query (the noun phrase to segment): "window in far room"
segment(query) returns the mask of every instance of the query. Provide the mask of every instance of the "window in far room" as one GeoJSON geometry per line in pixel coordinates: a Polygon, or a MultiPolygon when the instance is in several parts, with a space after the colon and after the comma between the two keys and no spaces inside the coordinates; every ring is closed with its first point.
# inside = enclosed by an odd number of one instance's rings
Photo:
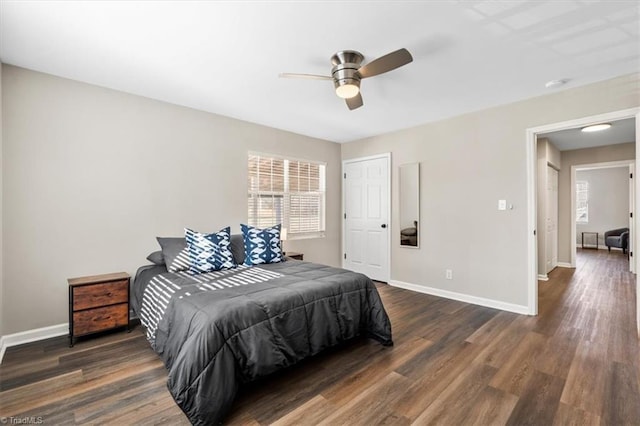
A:
{"type": "Polygon", "coordinates": [[[589,214],[588,208],[589,190],[589,186],[587,181],[576,181],[576,223],[583,224],[588,223],[588,218],[589,214]]]}
{"type": "Polygon", "coordinates": [[[325,173],[326,165],[322,163],[283,157],[269,154],[249,153],[248,158],[248,224],[260,228],[270,227],[281,223],[283,228],[287,228],[287,239],[320,237],[324,236],[325,226],[325,173]]]}

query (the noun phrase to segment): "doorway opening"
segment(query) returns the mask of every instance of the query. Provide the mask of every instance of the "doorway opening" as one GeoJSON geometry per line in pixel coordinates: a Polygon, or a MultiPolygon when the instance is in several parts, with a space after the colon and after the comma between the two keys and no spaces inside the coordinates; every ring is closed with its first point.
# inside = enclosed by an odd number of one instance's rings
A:
{"type": "Polygon", "coordinates": [[[634,221],[635,201],[635,181],[634,176],[635,160],[622,160],[618,161],[576,165],[571,166],[571,242],[571,254],[570,267],[576,267],[576,259],[577,247],[585,248],[606,249],[610,251],[606,244],[606,232],[616,229],[627,229],[626,247],[620,247],[629,257],[629,271],[635,273],[635,262],[632,261],[637,243],[634,221]],[[585,192],[585,201],[579,199],[580,195],[578,188],[585,192]],[[585,244],[585,234],[591,234],[592,240],[585,244]],[[595,243],[592,235],[595,234],[595,243]]]}
{"type": "MultiPolygon", "coordinates": [[[[621,120],[632,119],[635,132],[633,140],[624,142],[635,142],[635,155],[637,159],[640,154],[640,144],[638,140],[640,123],[640,107],[619,111],[536,127],[527,129],[526,134],[527,163],[528,239],[527,261],[528,267],[528,314],[537,316],[538,310],[538,276],[543,269],[539,268],[538,231],[542,232],[546,229],[539,229],[538,212],[538,177],[539,173],[538,162],[538,137],[554,132],[582,128],[590,125],[602,123],[613,123],[621,120]]],[[[558,266],[571,266],[571,261],[563,257],[575,251],[575,235],[572,240],[563,233],[570,234],[570,223],[563,223],[561,217],[558,223],[559,235],[559,241],[567,241],[558,246],[558,266]],[[569,241],[574,249],[568,248],[569,241]]],[[[638,194],[634,193],[633,210],[637,211],[638,194]]],[[[559,208],[563,208],[562,203],[568,203],[560,194],[559,199],[559,208]]],[[[637,298],[639,304],[637,317],[640,331],[640,298],[637,298]]],[[[631,260],[635,270],[635,256],[631,260]]],[[[571,187],[571,193],[575,195],[574,187],[571,187]]],[[[640,294],[637,283],[636,284],[636,292],[640,294]]],[[[636,191],[640,190],[636,185],[636,191]]]]}

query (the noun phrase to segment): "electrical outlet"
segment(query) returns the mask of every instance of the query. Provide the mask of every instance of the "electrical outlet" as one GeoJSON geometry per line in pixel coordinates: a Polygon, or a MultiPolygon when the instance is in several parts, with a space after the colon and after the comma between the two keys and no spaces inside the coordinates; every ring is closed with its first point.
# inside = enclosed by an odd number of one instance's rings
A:
{"type": "Polygon", "coordinates": [[[446,269],[445,271],[445,275],[446,279],[451,280],[453,279],[453,274],[451,269],[446,269]]]}

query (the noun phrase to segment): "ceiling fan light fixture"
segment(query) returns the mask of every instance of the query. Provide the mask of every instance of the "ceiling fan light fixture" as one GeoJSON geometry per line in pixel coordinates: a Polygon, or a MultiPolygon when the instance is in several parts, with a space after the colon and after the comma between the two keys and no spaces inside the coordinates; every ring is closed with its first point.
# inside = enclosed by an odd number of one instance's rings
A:
{"type": "Polygon", "coordinates": [[[371,61],[363,66],[362,63],[365,57],[361,53],[353,50],[345,50],[335,53],[331,58],[331,62],[333,66],[331,70],[331,77],[322,75],[308,74],[281,73],[279,77],[329,80],[333,80],[336,94],[339,98],[344,99],[349,110],[354,110],[363,106],[364,102],[360,90],[360,79],[373,77],[394,70],[407,64],[413,61],[413,58],[407,49],[401,48],[371,61]]]}
{"type": "Polygon", "coordinates": [[[334,79],[334,84],[337,96],[343,99],[349,99],[357,96],[360,92],[360,76],[357,74],[358,64],[354,63],[347,63],[334,66],[332,70],[332,75],[334,79]]]}
{"type": "Polygon", "coordinates": [[[336,86],[336,95],[341,98],[346,99],[353,98],[359,94],[360,90],[358,85],[354,83],[345,83],[336,86]]]}
{"type": "Polygon", "coordinates": [[[582,132],[588,132],[586,133],[592,132],[596,132],[605,130],[610,128],[612,124],[608,123],[601,123],[599,124],[598,124],[587,126],[581,129],[582,132]]]}

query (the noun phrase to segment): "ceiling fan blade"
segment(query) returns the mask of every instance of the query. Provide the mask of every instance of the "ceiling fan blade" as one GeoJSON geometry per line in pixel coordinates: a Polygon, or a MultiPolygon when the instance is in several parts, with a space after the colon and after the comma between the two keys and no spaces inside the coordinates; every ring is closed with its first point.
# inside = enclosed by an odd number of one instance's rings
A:
{"type": "Polygon", "coordinates": [[[400,67],[413,61],[412,56],[407,49],[403,48],[378,58],[359,68],[358,73],[363,78],[371,77],[382,74],[400,67]]]}
{"type": "Polygon", "coordinates": [[[279,76],[281,78],[298,78],[307,79],[328,80],[333,80],[333,78],[329,76],[325,76],[312,74],[287,73],[280,73],[279,76]]]}
{"type": "Polygon", "coordinates": [[[349,98],[345,99],[347,105],[350,110],[353,110],[363,106],[363,100],[360,92],[357,95],[351,98],[349,98]]]}

